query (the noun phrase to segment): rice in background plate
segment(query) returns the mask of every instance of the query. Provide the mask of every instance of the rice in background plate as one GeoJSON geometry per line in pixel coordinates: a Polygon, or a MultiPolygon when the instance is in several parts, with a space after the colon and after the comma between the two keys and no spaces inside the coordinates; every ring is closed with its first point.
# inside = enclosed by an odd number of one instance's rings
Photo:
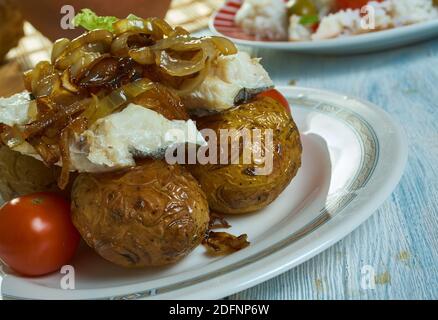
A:
{"type": "Polygon", "coordinates": [[[282,0],[246,0],[236,14],[235,19],[236,24],[241,27],[244,32],[255,37],[258,40],[268,39],[269,40],[287,40],[288,35],[287,32],[287,12],[286,3],[282,0]]]}

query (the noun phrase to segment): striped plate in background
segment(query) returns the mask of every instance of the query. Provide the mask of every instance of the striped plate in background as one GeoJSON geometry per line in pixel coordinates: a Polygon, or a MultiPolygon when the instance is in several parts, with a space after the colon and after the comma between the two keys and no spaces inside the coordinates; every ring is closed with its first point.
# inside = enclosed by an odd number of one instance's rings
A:
{"type": "Polygon", "coordinates": [[[235,15],[242,5],[243,1],[241,0],[228,0],[217,12],[212,19],[212,23],[213,31],[228,37],[236,39],[249,40],[255,40],[255,37],[244,33],[241,28],[236,25],[234,21],[235,15]]]}

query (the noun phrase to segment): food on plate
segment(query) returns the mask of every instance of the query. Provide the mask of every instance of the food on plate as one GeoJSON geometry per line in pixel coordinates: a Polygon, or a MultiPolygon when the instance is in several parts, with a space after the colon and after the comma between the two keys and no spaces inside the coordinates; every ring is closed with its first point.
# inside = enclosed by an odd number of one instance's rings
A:
{"type": "Polygon", "coordinates": [[[286,2],[283,0],[246,0],[236,14],[235,19],[236,24],[242,27],[245,33],[254,36],[258,40],[265,38],[278,41],[287,39],[287,13],[286,2]]]}
{"type": "Polygon", "coordinates": [[[148,160],[140,165],[122,171],[99,174],[84,173],[79,175],[74,184],[72,192],[72,216],[74,224],[80,232],[84,240],[104,258],[116,264],[127,267],[138,267],[164,265],[176,262],[188,254],[203,241],[208,228],[209,218],[208,205],[204,194],[197,182],[183,166],[169,165],[163,160],[148,160]]]}
{"type": "Polygon", "coordinates": [[[221,56],[217,58],[205,79],[197,88],[183,97],[183,101],[187,108],[195,112],[221,111],[240,104],[250,99],[259,93],[273,87],[274,85],[268,74],[260,63],[260,59],[256,58],[251,58],[247,52],[239,52],[233,55],[221,56]]]}
{"type": "Polygon", "coordinates": [[[206,247],[208,254],[215,256],[226,255],[237,251],[242,249],[246,247],[250,244],[247,240],[247,235],[243,234],[237,237],[228,233],[224,232],[220,232],[210,231],[207,236],[203,242],[204,247],[206,247]]]}
{"type": "Polygon", "coordinates": [[[167,148],[175,144],[182,144],[191,141],[202,145],[204,141],[202,136],[197,130],[193,120],[169,120],[156,111],[130,102],[122,111],[107,116],[98,120],[81,134],[77,139],[75,143],[70,145],[70,160],[71,168],[83,172],[95,172],[112,170],[135,165],[135,158],[160,157],[167,148]],[[172,130],[184,133],[183,135],[169,135],[172,130]],[[189,133],[194,132],[195,139],[190,140],[189,133]]]}
{"type": "Polygon", "coordinates": [[[289,41],[304,41],[328,39],[371,32],[413,24],[438,18],[438,10],[436,1],[432,0],[309,0],[292,0],[288,2],[273,0],[244,0],[242,5],[235,15],[234,21],[246,34],[254,36],[256,40],[269,40],[274,41],[285,40],[283,34],[287,37],[289,41]],[[287,23],[280,23],[280,18],[287,15],[287,23]],[[270,12],[275,9],[275,15],[269,15],[265,12],[270,12]],[[366,18],[367,14],[373,14],[372,18],[366,18]],[[282,6],[278,2],[283,2],[282,6]],[[369,7],[364,9],[364,5],[369,7]]]}
{"type": "Polygon", "coordinates": [[[275,100],[283,105],[283,106],[290,115],[291,113],[290,106],[287,100],[278,90],[274,89],[269,89],[271,90],[267,90],[259,94],[258,97],[269,97],[275,100]]]}
{"type": "Polygon", "coordinates": [[[201,243],[217,255],[228,254],[244,248],[249,244],[246,235],[234,236],[224,232],[212,233],[210,229],[230,226],[224,223],[210,225],[211,218],[219,214],[237,214],[256,211],[268,205],[284,190],[298,170],[301,162],[301,143],[287,100],[275,89],[272,81],[258,59],[238,50],[231,41],[221,37],[194,37],[181,27],[172,27],[159,18],[141,18],[131,15],[124,19],[98,16],[86,8],[75,17],[74,23],[88,30],[76,39],[59,39],[54,43],[50,61],[42,61],[24,74],[26,91],[0,99],[0,168],[2,173],[0,190],[7,198],[29,192],[50,190],[64,193],[66,198],[71,200],[71,219],[85,242],[106,260],[125,267],[141,267],[165,265],[179,261],[201,243]],[[238,133],[253,129],[252,144],[241,147],[225,140],[221,145],[233,148],[228,166],[213,160],[204,163],[198,159],[199,151],[214,153],[216,148],[205,129],[217,134],[226,129],[238,133]],[[248,162],[239,163],[239,159],[246,160],[248,151],[254,153],[248,162]]]}
{"type": "Polygon", "coordinates": [[[200,183],[207,197],[211,210],[221,213],[232,214],[242,214],[256,211],[265,207],[277,198],[295,175],[301,164],[301,156],[302,148],[298,130],[289,113],[280,102],[268,97],[261,97],[253,101],[221,113],[199,118],[197,122],[199,129],[213,129],[219,137],[221,129],[235,129],[225,145],[218,138],[214,143],[218,143],[217,150],[218,154],[224,154],[224,149],[227,149],[228,157],[233,157],[233,144],[238,145],[241,152],[237,154],[239,158],[238,164],[232,164],[232,158],[225,164],[198,164],[189,166],[192,173],[200,183]],[[244,139],[244,129],[259,129],[262,138],[255,143],[244,139]],[[262,161],[262,155],[256,158],[254,150],[262,150],[266,153],[271,152],[273,156],[271,164],[262,161]],[[271,146],[267,145],[265,134],[269,128],[273,133],[271,146]],[[264,174],[257,174],[258,170],[264,169],[270,165],[272,169],[264,174]],[[246,163],[242,160],[245,154],[253,154],[251,160],[246,163]]]}
{"type": "Polygon", "coordinates": [[[71,260],[75,253],[81,238],[70,220],[70,203],[61,196],[51,193],[34,193],[14,199],[4,204],[0,209],[0,259],[13,269],[21,274],[28,276],[37,276],[46,274],[57,270],[71,260]]]}
{"type": "Polygon", "coordinates": [[[47,167],[41,162],[29,156],[24,155],[10,149],[5,146],[0,146],[0,196],[3,201],[8,201],[16,197],[32,193],[43,191],[52,191],[62,193],[57,186],[57,179],[61,170],[56,167],[47,167]]]}
{"type": "MultiPolygon", "coordinates": [[[[366,5],[369,1],[370,0],[338,0],[336,2],[335,0],[334,8],[337,10],[356,9],[359,9],[366,5]]],[[[383,0],[377,0],[376,1],[380,2],[383,0]]]]}
{"type": "Polygon", "coordinates": [[[21,14],[12,1],[8,0],[0,0],[0,64],[4,58],[8,51],[17,45],[19,40],[23,35],[23,18],[21,14]]]}

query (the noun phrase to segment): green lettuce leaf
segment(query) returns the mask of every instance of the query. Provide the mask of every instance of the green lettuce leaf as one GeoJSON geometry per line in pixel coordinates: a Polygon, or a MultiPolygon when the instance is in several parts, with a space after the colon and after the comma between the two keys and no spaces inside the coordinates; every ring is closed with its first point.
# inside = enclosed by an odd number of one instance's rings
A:
{"type": "MultiPolygon", "coordinates": [[[[97,29],[104,29],[112,32],[114,31],[113,27],[113,23],[119,20],[117,17],[111,16],[99,16],[91,10],[87,8],[84,8],[74,17],[73,22],[76,27],[81,27],[89,31],[97,29]]],[[[127,17],[128,20],[143,20],[137,16],[133,14],[129,14],[127,17]]]]}
{"type": "Polygon", "coordinates": [[[319,22],[319,17],[316,15],[309,15],[305,16],[302,16],[299,21],[299,23],[306,26],[311,25],[312,25],[319,22]]]}
{"type": "Polygon", "coordinates": [[[95,14],[92,10],[88,9],[83,9],[74,17],[73,22],[76,27],[81,27],[87,30],[103,29],[113,32],[113,23],[119,20],[119,19],[113,16],[99,16],[95,14]]]}

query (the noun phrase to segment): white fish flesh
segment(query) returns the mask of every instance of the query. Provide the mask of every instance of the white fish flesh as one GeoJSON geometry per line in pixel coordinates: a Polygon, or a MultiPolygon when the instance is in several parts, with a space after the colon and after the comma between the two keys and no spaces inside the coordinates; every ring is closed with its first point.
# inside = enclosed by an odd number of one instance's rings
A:
{"type": "Polygon", "coordinates": [[[261,64],[259,58],[251,58],[247,52],[240,52],[236,54],[228,56],[221,56],[217,58],[203,83],[195,90],[182,98],[186,108],[194,110],[201,110],[215,112],[226,110],[247,100],[254,95],[274,86],[268,74],[261,64]]]}
{"type": "MultiPolygon", "coordinates": [[[[161,158],[167,148],[179,144],[191,143],[201,145],[206,143],[201,134],[192,120],[168,120],[160,114],[154,111],[135,104],[130,104],[123,110],[100,119],[82,134],[76,137],[70,147],[71,165],[71,171],[88,172],[95,172],[108,171],[134,165],[136,157],[150,157],[161,158]]],[[[11,125],[22,125],[28,123],[32,120],[30,116],[30,99],[28,93],[24,92],[5,99],[0,99],[0,123],[11,125]]],[[[12,148],[14,150],[41,160],[40,156],[31,145],[26,142],[12,148]]]]}

